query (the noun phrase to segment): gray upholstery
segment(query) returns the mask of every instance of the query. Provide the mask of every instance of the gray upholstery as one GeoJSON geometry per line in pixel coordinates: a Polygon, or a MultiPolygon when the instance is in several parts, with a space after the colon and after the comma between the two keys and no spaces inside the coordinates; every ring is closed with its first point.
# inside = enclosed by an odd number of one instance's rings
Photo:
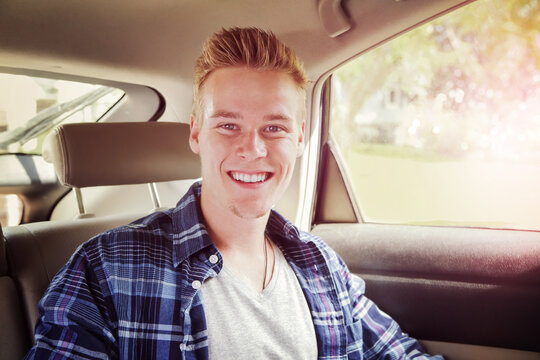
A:
{"type": "Polygon", "coordinates": [[[199,157],[190,150],[188,140],[190,128],[188,124],[160,122],[144,122],[142,123],[86,123],[66,124],[59,127],[46,138],[43,154],[46,161],[54,163],[56,173],[61,183],[68,186],[81,188],[90,186],[136,184],[195,178],[200,177],[200,166],[199,157]]]}
{"type": "Polygon", "coordinates": [[[5,241],[1,224],[0,225],[0,276],[4,276],[7,275],[7,271],[8,271],[6,254],[5,241]]]}
{"type": "Polygon", "coordinates": [[[0,317],[1,321],[0,325],[0,359],[19,359],[24,355],[30,344],[30,339],[25,331],[24,324],[21,320],[25,318],[21,308],[19,295],[15,285],[15,281],[8,274],[8,267],[6,255],[6,244],[0,225],[0,317]]]}
{"type": "MultiPolygon", "coordinates": [[[[172,180],[192,179],[200,176],[199,158],[191,152],[188,145],[189,125],[177,123],[121,123],[109,124],[91,123],[63,125],[48,137],[44,155],[54,164],[57,175],[62,183],[75,187],[145,183],[172,180]]],[[[145,214],[33,223],[5,228],[0,246],[0,312],[2,323],[0,334],[0,360],[20,359],[33,343],[33,333],[38,314],[38,303],[53,277],[66,262],[78,246],[98,233],[130,222],[145,214]]]]}

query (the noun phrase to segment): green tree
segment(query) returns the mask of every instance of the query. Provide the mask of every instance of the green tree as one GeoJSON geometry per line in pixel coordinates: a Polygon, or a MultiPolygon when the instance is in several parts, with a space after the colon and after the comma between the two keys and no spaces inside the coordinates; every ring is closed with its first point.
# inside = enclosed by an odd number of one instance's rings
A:
{"type": "MultiPolygon", "coordinates": [[[[529,137],[540,136],[537,123],[531,119],[531,114],[540,113],[538,102],[540,96],[540,0],[505,0],[485,1],[478,1],[424,25],[369,52],[333,74],[332,130],[343,147],[350,148],[359,142],[392,143],[399,134],[398,143],[407,139],[407,131],[411,133],[410,144],[432,150],[449,157],[460,156],[474,150],[493,148],[498,142],[523,140],[524,133],[529,137]],[[512,138],[504,140],[500,134],[512,138]]],[[[535,148],[540,141],[533,142],[531,146],[535,148]]]]}

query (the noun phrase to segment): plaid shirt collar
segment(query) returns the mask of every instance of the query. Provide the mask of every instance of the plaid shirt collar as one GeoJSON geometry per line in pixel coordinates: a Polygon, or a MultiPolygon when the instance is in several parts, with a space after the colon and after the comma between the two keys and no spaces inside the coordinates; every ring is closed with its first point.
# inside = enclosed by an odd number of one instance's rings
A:
{"type": "MultiPolygon", "coordinates": [[[[194,183],[172,211],[173,241],[173,262],[175,267],[178,267],[182,262],[203,250],[208,250],[215,253],[217,249],[208,234],[200,205],[201,181],[194,183]]],[[[290,246],[298,246],[298,242],[306,242],[310,241],[306,239],[301,239],[298,229],[290,222],[274,210],[271,210],[266,229],[266,233],[269,238],[280,247],[285,254],[290,246]]]]}

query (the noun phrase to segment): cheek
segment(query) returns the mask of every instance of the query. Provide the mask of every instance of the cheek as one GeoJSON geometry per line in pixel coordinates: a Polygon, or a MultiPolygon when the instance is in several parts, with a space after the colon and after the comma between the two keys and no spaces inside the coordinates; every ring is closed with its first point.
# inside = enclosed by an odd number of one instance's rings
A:
{"type": "Polygon", "coordinates": [[[201,134],[200,139],[201,154],[208,155],[212,156],[211,155],[216,151],[219,146],[219,139],[218,139],[207,132],[203,133],[205,134],[201,134]]]}
{"type": "Polygon", "coordinates": [[[228,156],[231,153],[232,145],[221,137],[213,136],[206,136],[200,143],[205,145],[200,147],[200,154],[203,164],[207,164],[210,166],[217,167],[216,163],[220,163],[224,161],[228,156]]]}
{"type": "Polygon", "coordinates": [[[291,163],[295,164],[294,163],[296,159],[297,149],[296,143],[292,139],[288,139],[285,141],[281,141],[273,145],[269,154],[274,154],[273,158],[281,163],[286,166],[291,163]]]}

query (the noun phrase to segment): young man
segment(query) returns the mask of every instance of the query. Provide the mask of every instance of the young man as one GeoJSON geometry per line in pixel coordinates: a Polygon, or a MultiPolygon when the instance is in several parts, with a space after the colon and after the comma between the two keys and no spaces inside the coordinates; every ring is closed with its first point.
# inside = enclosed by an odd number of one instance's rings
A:
{"type": "Polygon", "coordinates": [[[364,282],[350,273],[341,259],[318,238],[300,231],[272,209],[290,181],[296,158],[301,155],[304,144],[304,104],[306,80],[303,69],[295,55],[270,33],[256,29],[235,28],[215,34],[208,40],[196,65],[190,146],[202,159],[202,182],[194,184],[174,209],[152,215],[95,237],[83,245],[55,278],[40,304],[40,314],[36,330],[36,344],[27,358],[47,358],[220,359],[369,359],[428,358],[416,341],[403,334],[397,324],[363,295],[364,282]]]}

